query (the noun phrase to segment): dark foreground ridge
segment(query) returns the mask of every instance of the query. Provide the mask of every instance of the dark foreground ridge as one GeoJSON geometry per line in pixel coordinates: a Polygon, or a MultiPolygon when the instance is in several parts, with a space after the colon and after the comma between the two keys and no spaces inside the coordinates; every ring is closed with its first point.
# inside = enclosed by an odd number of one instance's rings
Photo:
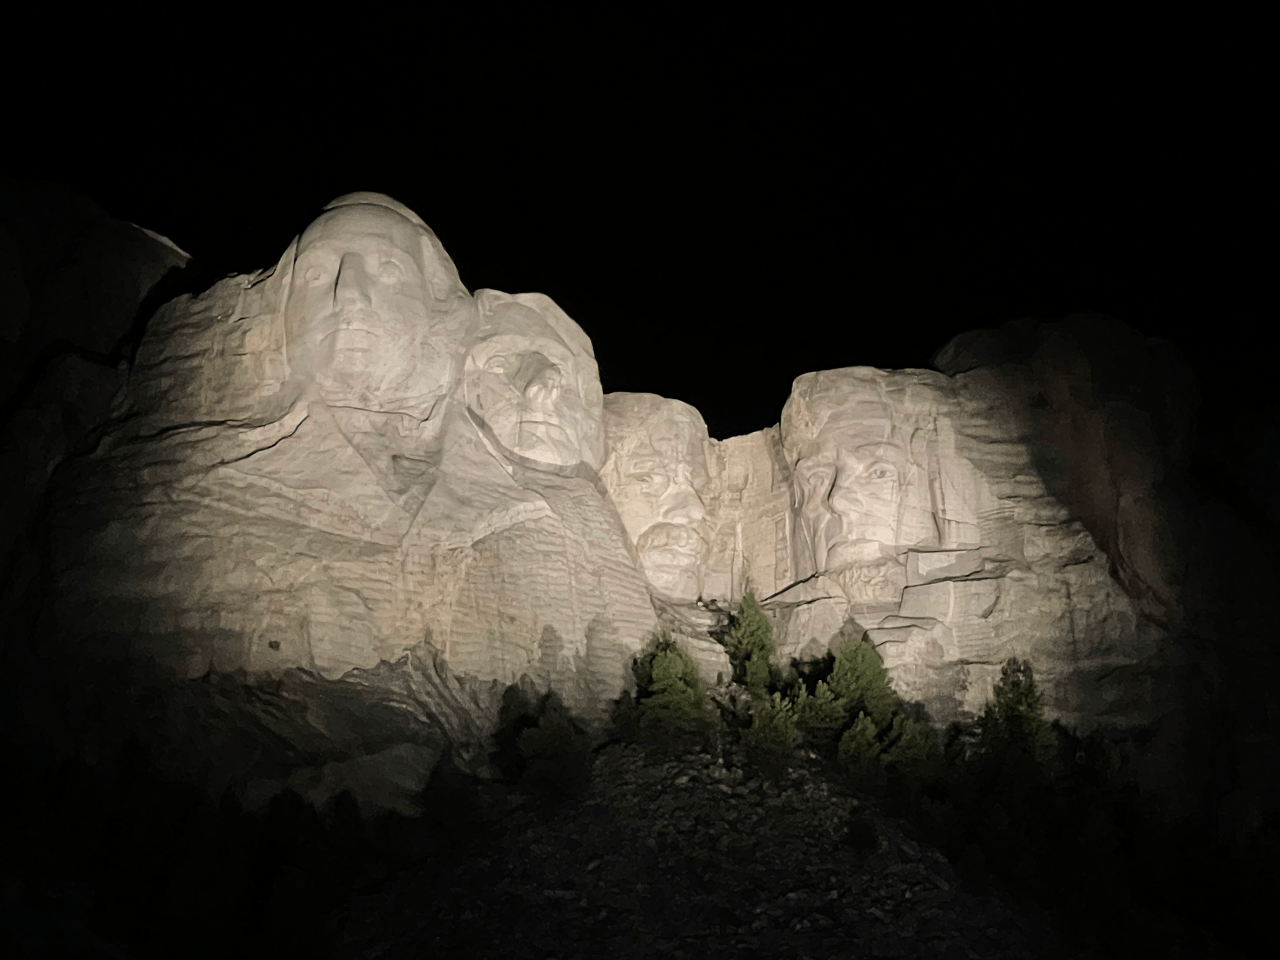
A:
{"type": "Polygon", "coordinates": [[[554,958],[643,957],[708,958],[795,957],[1083,958],[1093,955],[1067,945],[1055,931],[999,892],[980,892],[958,876],[944,856],[907,836],[908,828],[830,782],[812,759],[776,783],[744,775],[740,766],[702,754],[664,762],[647,762],[640,746],[617,744],[600,751],[587,796],[539,816],[523,808],[514,810],[504,836],[478,857],[440,865],[439,872],[416,867],[357,894],[333,917],[337,955],[355,958],[461,957],[554,958]]]}

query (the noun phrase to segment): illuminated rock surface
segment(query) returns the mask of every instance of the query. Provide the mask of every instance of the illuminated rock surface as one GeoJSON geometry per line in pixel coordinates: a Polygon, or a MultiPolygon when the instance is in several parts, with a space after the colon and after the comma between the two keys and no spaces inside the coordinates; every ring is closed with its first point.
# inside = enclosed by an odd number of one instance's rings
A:
{"type": "MultiPolygon", "coordinates": [[[[48,523],[55,590],[45,609],[61,642],[154,661],[180,679],[226,674],[263,686],[304,675],[376,698],[399,689],[406,733],[298,759],[318,801],[402,742],[417,768],[446,740],[481,774],[503,685],[558,690],[573,711],[597,721],[631,680],[628,664],[655,626],[670,630],[712,684],[730,668],[719,639],[744,592],[753,589],[774,622],[778,663],[822,657],[844,638],[869,633],[903,697],[924,702],[937,723],[974,715],[1008,656],[1032,659],[1051,715],[1079,728],[1146,725],[1177,709],[1161,674],[1180,665],[1171,637],[1185,620],[1178,538],[1161,485],[1162,465],[1185,460],[1187,412],[1174,401],[1127,407],[1106,395],[1068,325],[1011,347],[1008,332],[965,335],[938,355],[943,372],[849,367],[799,376],[777,426],[717,442],[692,406],[646,393],[603,395],[590,338],[547,296],[466,289],[440,242],[416,214],[380,194],[353,194],[333,202],[268,271],[225,279],[202,293],[169,301],[151,317],[132,362],[80,386],[95,442],[53,473],[48,523]]],[[[253,776],[263,797],[289,777],[253,776]]],[[[45,451],[27,471],[46,474],[58,458],[45,451]]],[[[50,382],[80,377],[71,358],[50,382]]],[[[284,739],[300,745],[311,733],[291,727],[284,739]]]]}
{"type": "Polygon", "coordinates": [[[57,518],[58,617],[71,630],[91,622],[99,638],[151,656],[183,678],[236,670],[263,681],[298,666],[332,679],[391,660],[424,641],[435,646],[456,673],[507,684],[526,674],[558,688],[575,711],[597,715],[626,683],[628,664],[655,620],[643,579],[633,566],[614,512],[591,482],[602,458],[601,391],[589,340],[547,297],[466,291],[435,236],[409,211],[377,195],[353,195],[336,202],[293,243],[273,272],[225,280],[201,296],[168,303],[151,322],[103,443],[63,478],[57,518]]]}
{"type": "Polygon", "coordinates": [[[790,559],[789,578],[800,582],[776,595],[769,604],[778,614],[778,659],[818,656],[851,632],[869,631],[900,694],[926,703],[938,721],[980,712],[1007,657],[1033,661],[1052,715],[1084,729],[1105,721],[1128,727],[1153,721],[1162,708],[1138,674],[1159,656],[1165,633],[1142,614],[1168,614],[1129,595],[1109,573],[1113,560],[1040,478],[1031,441],[1030,406],[1020,409],[978,373],[950,377],[931,371],[884,371],[859,366],[798,377],[782,416],[781,440],[793,497],[788,540],[777,545],[790,559]]]}

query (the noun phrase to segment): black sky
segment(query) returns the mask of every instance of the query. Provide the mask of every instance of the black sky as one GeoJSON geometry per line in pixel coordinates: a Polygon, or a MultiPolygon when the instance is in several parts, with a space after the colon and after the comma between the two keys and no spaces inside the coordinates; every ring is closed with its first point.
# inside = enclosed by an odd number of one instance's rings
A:
{"type": "Polygon", "coordinates": [[[794,377],[809,370],[864,364],[890,368],[921,366],[954,334],[1026,316],[1055,320],[1077,311],[1102,312],[1179,344],[1210,379],[1248,359],[1274,312],[1263,281],[1275,256],[1266,142],[1255,76],[1174,57],[1135,63],[1082,50],[995,64],[961,56],[927,67],[903,61],[894,72],[858,71],[832,57],[792,58],[786,70],[732,50],[709,67],[684,51],[609,75],[560,65],[552,83],[536,58],[503,70],[501,83],[453,79],[436,90],[421,79],[422,64],[376,77],[295,72],[293,61],[257,71],[170,62],[149,72],[104,75],[70,99],[30,96],[19,113],[28,135],[0,164],[5,173],[56,180],[88,195],[113,215],[163,233],[194,256],[193,284],[269,266],[329,199],[352,190],[384,191],[414,208],[440,236],[469,287],[545,292],[581,324],[595,344],[605,390],[646,390],[686,400],[701,409],[713,436],[724,438],[775,423],[794,377]]]}

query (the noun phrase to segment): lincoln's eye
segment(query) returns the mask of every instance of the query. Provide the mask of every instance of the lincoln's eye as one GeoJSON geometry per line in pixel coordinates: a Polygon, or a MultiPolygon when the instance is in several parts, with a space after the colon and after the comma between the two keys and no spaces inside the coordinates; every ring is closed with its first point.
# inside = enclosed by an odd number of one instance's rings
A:
{"type": "Polygon", "coordinates": [[[821,469],[816,469],[808,474],[804,479],[804,483],[807,488],[812,491],[830,485],[833,476],[829,470],[821,469]]]}
{"type": "Polygon", "coordinates": [[[397,282],[404,279],[404,270],[399,264],[393,261],[384,261],[380,266],[378,274],[379,279],[385,282],[397,282]]]}

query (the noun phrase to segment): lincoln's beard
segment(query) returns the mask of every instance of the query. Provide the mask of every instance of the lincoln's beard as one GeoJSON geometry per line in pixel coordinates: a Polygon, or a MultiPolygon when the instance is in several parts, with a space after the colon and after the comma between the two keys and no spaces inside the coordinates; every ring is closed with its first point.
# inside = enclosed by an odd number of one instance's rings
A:
{"type": "Polygon", "coordinates": [[[876,603],[883,602],[899,602],[906,583],[906,567],[893,558],[881,558],[844,565],[836,569],[827,571],[826,575],[837,582],[850,602],[876,603]]]}
{"type": "Polygon", "coordinates": [[[702,541],[695,529],[687,525],[664,523],[658,523],[646,529],[635,544],[642,569],[649,581],[656,589],[674,599],[692,601],[698,594],[698,567],[701,557],[702,541]]]}

